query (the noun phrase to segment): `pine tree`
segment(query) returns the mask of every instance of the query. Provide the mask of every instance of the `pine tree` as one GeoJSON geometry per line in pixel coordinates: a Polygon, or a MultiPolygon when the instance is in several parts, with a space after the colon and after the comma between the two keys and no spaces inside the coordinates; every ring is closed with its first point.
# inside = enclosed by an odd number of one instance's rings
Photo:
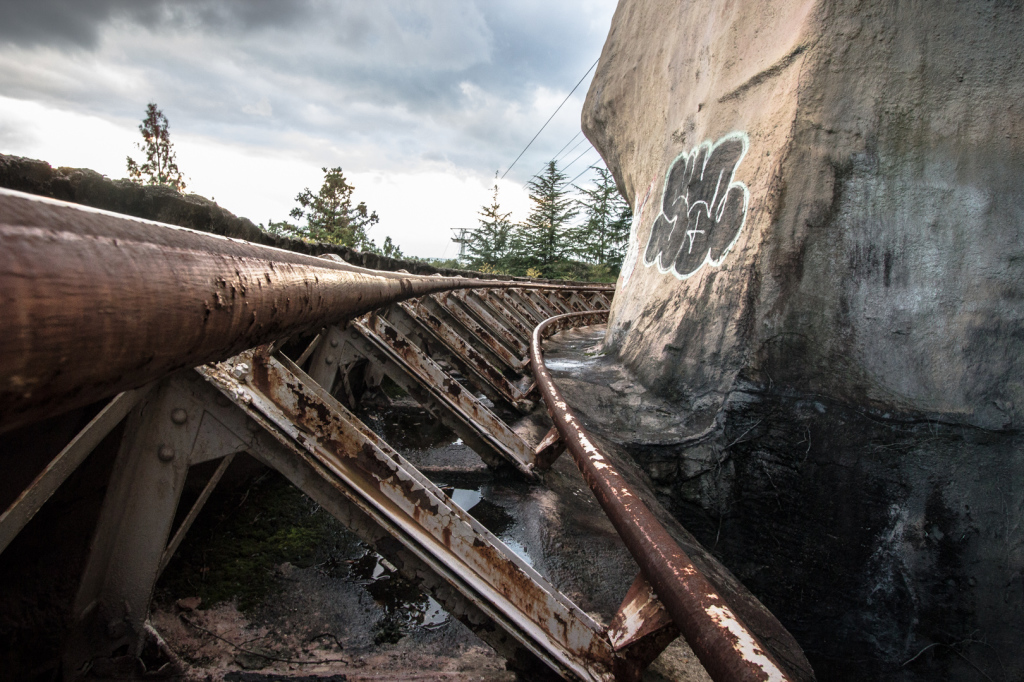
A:
{"type": "Polygon", "coordinates": [[[169,128],[167,118],[154,102],[147,105],[146,116],[138,127],[144,139],[142,144],[136,143],[136,147],[145,153],[146,161],[140,166],[131,156],[127,157],[127,170],[131,180],[149,185],[163,185],[171,187],[180,192],[185,189],[184,175],[178,169],[172,144],[169,139],[169,128]]]}
{"type": "Polygon", "coordinates": [[[498,197],[498,185],[495,181],[491,204],[483,206],[480,212],[479,227],[467,237],[466,249],[470,257],[470,263],[473,268],[488,265],[499,272],[506,264],[512,245],[512,224],[509,218],[511,213],[502,213],[498,197]]]}
{"type": "Polygon", "coordinates": [[[576,245],[576,253],[588,262],[615,267],[620,265],[623,257],[632,219],[632,212],[627,202],[622,198],[610,173],[606,168],[596,166],[597,176],[594,189],[577,188],[583,196],[577,201],[585,216],[585,220],[575,233],[572,240],[576,245]]]}
{"type": "Polygon", "coordinates": [[[299,205],[289,213],[292,218],[306,221],[305,226],[298,226],[296,230],[297,236],[313,241],[325,242],[368,250],[376,250],[375,244],[367,236],[367,229],[380,221],[376,212],[369,212],[364,201],[353,207],[352,194],[355,188],[348,183],[340,167],[329,168],[323,167],[325,177],[322,187],[316,195],[307,187],[295,197],[299,205]]]}
{"type": "Polygon", "coordinates": [[[368,249],[369,250],[384,256],[397,259],[403,259],[405,256],[398,245],[394,244],[390,236],[386,236],[382,246],[378,249],[375,244],[371,239],[368,249]]]}
{"type": "Polygon", "coordinates": [[[533,178],[528,184],[529,194],[533,207],[526,221],[520,227],[518,236],[521,240],[525,265],[538,267],[542,270],[556,263],[567,259],[574,249],[565,237],[569,223],[578,213],[575,201],[567,196],[566,175],[557,169],[556,161],[548,161],[544,171],[533,178]]]}

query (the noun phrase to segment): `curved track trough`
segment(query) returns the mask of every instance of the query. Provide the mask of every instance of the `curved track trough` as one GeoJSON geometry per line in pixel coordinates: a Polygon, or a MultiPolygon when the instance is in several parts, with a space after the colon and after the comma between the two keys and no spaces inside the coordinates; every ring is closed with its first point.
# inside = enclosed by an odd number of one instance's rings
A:
{"type": "Polygon", "coordinates": [[[561,326],[605,320],[612,287],[601,285],[414,275],[377,271],[0,189],[0,432],[30,429],[35,421],[90,404],[95,415],[7,506],[0,518],[1,553],[104,438],[119,433],[114,463],[70,615],[70,631],[60,646],[63,676],[73,680],[119,655],[140,656],[147,642],[161,642],[147,617],[155,583],[236,454],[246,453],[276,470],[333,515],[528,676],[544,670],[575,680],[640,680],[644,669],[682,631],[714,680],[810,679],[783,670],[610,468],[575,419],[543,364],[539,340],[561,326]],[[600,624],[466,512],[353,413],[364,391],[388,379],[455,433],[488,465],[537,482],[567,446],[641,570],[609,627],[600,624]],[[192,466],[220,461],[190,509],[177,509],[192,466]]]}

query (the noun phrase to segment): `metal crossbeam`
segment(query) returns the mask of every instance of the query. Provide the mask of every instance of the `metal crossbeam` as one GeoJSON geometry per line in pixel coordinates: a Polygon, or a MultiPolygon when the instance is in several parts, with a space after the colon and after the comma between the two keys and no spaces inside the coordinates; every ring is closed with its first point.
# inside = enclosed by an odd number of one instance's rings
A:
{"type": "Polygon", "coordinates": [[[505,461],[530,478],[534,477],[534,446],[526,442],[427,355],[377,314],[366,318],[351,322],[346,341],[355,347],[357,351],[376,362],[386,374],[424,406],[430,408],[493,468],[505,461]]]}
{"type": "Polygon", "coordinates": [[[528,413],[535,407],[535,403],[527,398],[528,391],[523,391],[506,377],[453,329],[439,318],[420,308],[404,303],[399,303],[395,307],[406,315],[413,322],[428,333],[460,360],[464,367],[478,378],[478,382],[491,387],[500,397],[523,413],[528,413]]]}
{"type": "Polygon", "coordinates": [[[199,368],[203,375],[250,416],[268,422],[286,446],[312,456],[327,474],[340,485],[335,488],[367,513],[387,520],[384,524],[400,542],[439,572],[505,631],[556,671],[584,680],[612,680],[616,658],[603,629],[413,467],[325,391],[308,380],[291,361],[250,351],[217,366],[199,368]]]}

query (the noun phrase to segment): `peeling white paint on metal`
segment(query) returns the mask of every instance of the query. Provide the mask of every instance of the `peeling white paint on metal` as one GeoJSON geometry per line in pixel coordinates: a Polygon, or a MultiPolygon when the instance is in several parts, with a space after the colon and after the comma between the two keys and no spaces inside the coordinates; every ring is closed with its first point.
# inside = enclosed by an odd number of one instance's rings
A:
{"type": "Polygon", "coordinates": [[[764,653],[746,629],[736,618],[728,607],[713,605],[705,609],[706,613],[721,627],[729,631],[736,639],[733,646],[740,654],[744,660],[749,662],[761,669],[769,682],[785,682],[786,678],[782,672],[764,653]]]}

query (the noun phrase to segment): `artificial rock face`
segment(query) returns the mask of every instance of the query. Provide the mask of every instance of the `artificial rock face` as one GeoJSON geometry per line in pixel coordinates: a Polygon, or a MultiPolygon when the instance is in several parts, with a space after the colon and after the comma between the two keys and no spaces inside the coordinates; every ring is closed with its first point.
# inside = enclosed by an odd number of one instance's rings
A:
{"type": "Polygon", "coordinates": [[[637,446],[635,454],[650,470],[686,524],[708,542],[800,639],[823,680],[868,673],[908,679],[942,674],[1016,678],[1024,674],[1024,453],[1017,430],[1024,419],[1024,18],[1020,2],[985,0],[954,2],[831,1],[621,0],[584,109],[583,130],[605,158],[635,212],[634,226],[612,308],[607,343],[649,388],[678,401],[694,432],[717,424],[717,439],[693,449],[637,446]]]}

